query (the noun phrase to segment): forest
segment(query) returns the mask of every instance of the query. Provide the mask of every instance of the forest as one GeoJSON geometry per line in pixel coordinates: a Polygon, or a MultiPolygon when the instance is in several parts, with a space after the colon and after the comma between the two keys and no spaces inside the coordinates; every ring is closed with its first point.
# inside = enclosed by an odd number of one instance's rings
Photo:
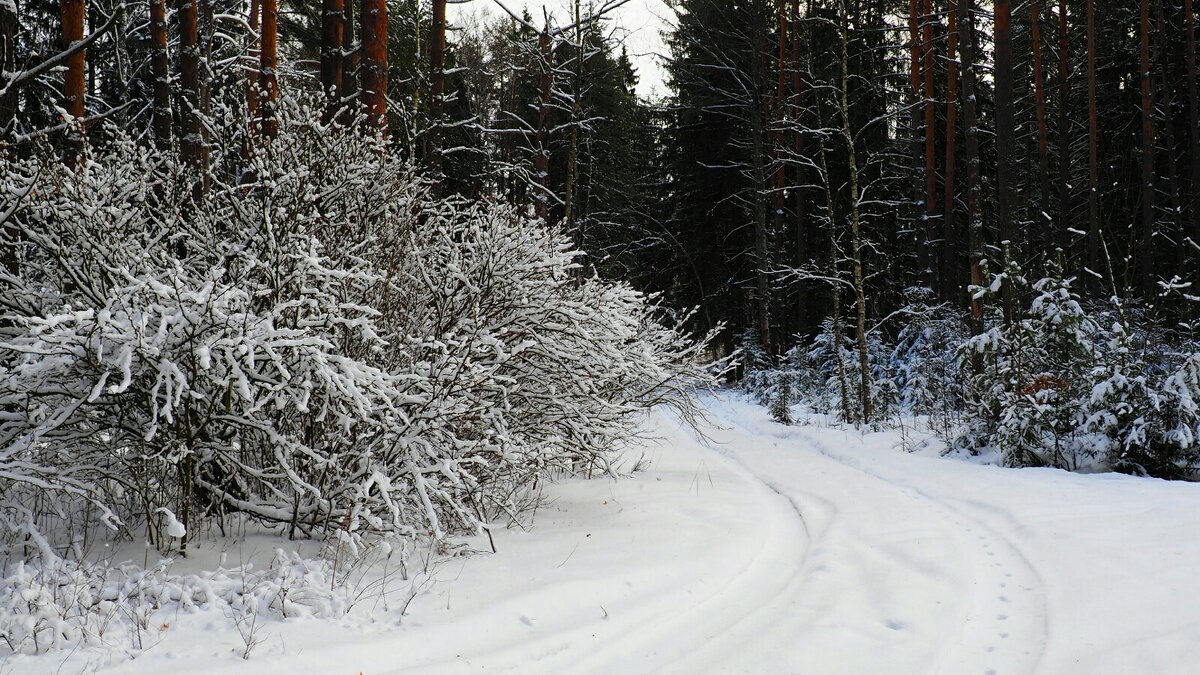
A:
{"type": "Polygon", "coordinates": [[[548,482],[568,476],[618,476],[621,452],[646,440],[645,416],[664,409],[699,428],[706,413],[696,393],[727,386],[745,393],[786,426],[812,415],[863,432],[920,427],[947,453],[999,464],[1195,481],[1200,472],[1200,92],[1194,0],[664,0],[663,95],[639,96],[640,71],[613,19],[629,0],[571,0],[544,8],[502,0],[471,0],[488,11],[455,13],[452,0],[0,0],[0,555],[7,578],[0,633],[12,653],[39,653],[99,640],[116,614],[139,650],[152,629],[137,612],[160,603],[222,602],[238,619],[247,658],[257,642],[247,618],[260,611],[338,617],[351,604],[343,583],[364,569],[352,561],[454,555],[453,538],[529,523],[548,482]],[[193,543],[249,529],[290,541],[319,541],[325,568],[280,554],[255,581],[265,590],[250,604],[244,575],[222,586],[145,565],[137,570],[95,555],[111,541],[186,557],[193,543]],[[289,584],[310,589],[309,601],[279,601],[289,584]]]}

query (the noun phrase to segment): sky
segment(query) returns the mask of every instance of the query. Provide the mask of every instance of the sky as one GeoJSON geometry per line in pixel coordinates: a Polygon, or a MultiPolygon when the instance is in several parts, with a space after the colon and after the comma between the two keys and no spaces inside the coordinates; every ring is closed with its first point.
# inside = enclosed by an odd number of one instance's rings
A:
{"type": "MultiPolygon", "coordinates": [[[[639,77],[638,90],[639,95],[649,98],[665,95],[664,72],[661,66],[661,56],[666,52],[661,33],[669,24],[671,13],[664,0],[632,0],[612,12],[609,24],[618,37],[622,38],[637,69],[639,77]]],[[[570,16],[572,4],[569,0],[500,0],[516,13],[527,7],[535,17],[541,15],[543,6],[564,21],[570,16]]],[[[493,0],[469,0],[448,5],[448,18],[451,25],[472,15],[485,14],[493,16],[504,13],[493,0]]]]}

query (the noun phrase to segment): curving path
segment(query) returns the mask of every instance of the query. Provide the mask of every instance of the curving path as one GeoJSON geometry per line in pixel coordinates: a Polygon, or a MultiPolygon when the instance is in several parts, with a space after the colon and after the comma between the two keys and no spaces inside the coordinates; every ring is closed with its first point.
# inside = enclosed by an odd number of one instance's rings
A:
{"type": "MultiPolygon", "coordinates": [[[[498,554],[450,560],[401,617],[395,598],[369,622],[290,622],[264,627],[262,644],[249,662],[237,659],[240,641],[219,616],[179,616],[171,629],[180,633],[135,660],[74,654],[61,672],[196,673],[650,673],[1192,673],[1200,659],[1200,485],[1042,470],[1008,470],[900,452],[895,435],[773,424],[763,409],[732,395],[706,399],[715,426],[704,443],[665,414],[651,417],[660,440],[647,450],[644,469],[625,480],[568,481],[553,487],[533,529],[497,532],[498,554]]],[[[10,662],[10,672],[56,672],[58,661],[10,662]]]]}

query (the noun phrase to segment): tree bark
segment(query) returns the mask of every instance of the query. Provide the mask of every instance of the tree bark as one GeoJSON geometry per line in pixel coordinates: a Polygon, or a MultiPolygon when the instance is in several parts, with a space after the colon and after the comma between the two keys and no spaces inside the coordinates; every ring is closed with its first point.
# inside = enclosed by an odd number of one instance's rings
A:
{"type": "Polygon", "coordinates": [[[549,165],[549,121],[550,107],[553,88],[553,71],[551,38],[548,27],[538,34],[539,71],[538,75],[539,91],[539,99],[536,136],[537,145],[534,164],[535,180],[538,192],[534,195],[535,209],[535,218],[547,223],[549,215],[549,185],[548,181],[549,165]]]}
{"type": "Polygon", "coordinates": [[[169,151],[171,147],[172,125],[172,111],[169,67],[168,40],[165,0],[149,0],[149,24],[151,39],[150,49],[151,53],[151,72],[153,80],[153,98],[152,123],[156,146],[161,151],[169,151]]]}
{"type": "MultiPolygon", "coordinates": [[[[800,0],[791,0],[790,18],[791,22],[791,100],[790,111],[791,115],[793,151],[798,159],[806,156],[802,119],[803,107],[801,68],[803,55],[800,34],[801,21],[800,0]]],[[[805,190],[808,174],[806,167],[802,161],[795,164],[792,186],[796,263],[797,267],[803,268],[809,261],[809,225],[805,190]]],[[[798,287],[797,304],[798,330],[805,331],[809,326],[809,305],[807,301],[808,285],[801,281],[798,287]]]]}
{"type": "Polygon", "coordinates": [[[788,0],[777,0],[778,28],[778,44],[776,70],[776,80],[773,100],[774,108],[771,150],[772,161],[771,176],[772,201],[774,233],[778,234],[784,231],[786,211],[786,193],[787,185],[784,141],[787,103],[788,99],[787,86],[788,81],[787,70],[789,51],[788,46],[790,25],[787,19],[788,0]]]}
{"type": "MultiPolygon", "coordinates": [[[[1013,178],[1013,154],[1015,147],[1015,124],[1013,98],[1012,36],[1011,29],[1011,0],[997,0],[995,4],[995,63],[996,149],[997,166],[996,175],[997,205],[996,209],[997,231],[1002,259],[1020,259],[1013,224],[1012,204],[1015,185],[1013,178]]],[[[1012,323],[1015,314],[1013,290],[1007,279],[1004,284],[1003,303],[1005,322],[1012,323]]]]}
{"type": "Polygon", "coordinates": [[[345,0],[322,0],[321,82],[323,92],[326,96],[325,119],[326,123],[332,122],[337,116],[343,104],[344,88],[343,82],[344,72],[343,46],[345,30],[345,0]]]}
{"type": "MultiPolygon", "coordinates": [[[[63,94],[63,107],[71,119],[82,120],[84,116],[86,91],[85,86],[86,50],[81,50],[67,58],[63,94]]],[[[64,50],[73,44],[83,40],[86,14],[86,0],[60,0],[62,40],[64,50]]],[[[73,164],[80,158],[83,146],[83,130],[81,126],[73,126],[67,136],[67,153],[68,161],[73,164]]]]}
{"type": "Polygon", "coordinates": [[[354,19],[355,0],[344,1],[344,6],[343,65],[342,85],[343,89],[342,112],[342,122],[348,124],[354,121],[357,114],[357,108],[351,102],[358,93],[358,75],[360,59],[360,45],[356,46],[355,37],[355,26],[359,24],[354,19]]]}
{"type": "MultiPolygon", "coordinates": [[[[1180,219],[1185,210],[1179,187],[1178,168],[1176,164],[1177,150],[1174,123],[1174,95],[1170,80],[1172,68],[1172,58],[1164,44],[1168,35],[1162,0],[1154,0],[1156,40],[1152,44],[1153,53],[1151,62],[1160,68],[1158,80],[1160,95],[1158,106],[1162,116],[1161,124],[1166,158],[1165,162],[1169,208],[1162,216],[1156,216],[1156,232],[1165,231],[1167,241],[1175,241],[1180,219]]],[[[1165,259],[1160,255],[1155,257],[1160,263],[1170,259],[1170,264],[1181,264],[1186,260],[1184,247],[1170,246],[1173,255],[1165,259]]]]}
{"type": "Polygon", "coordinates": [[[926,210],[919,206],[923,200],[923,181],[918,178],[924,175],[923,136],[920,131],[922,124],[922,64],[923,60],[920,33],[920,0],[910,0],[909,9],[910,70],[909,76],[912,104],[910,120],[913,163],[914,215],[916,240],[917,266],[917,276],[920,281],[927,279],[927,270],[929,266],[929,253],[927,243],[927,231],[925,226],[926,210]]]}
{"type": "Polygon", "coordinates": [[[1191,220],[1190,235],[1194,244],[1200,246],[1200,94],[1198,94],[1196,44],[1196,25],[1193,0],[1184,0],[1186,35],[1187,84],[1189,108],[1190,144],[1189,152],[1191,167],[1190,171],[1191,185],[1191,220]]]}
{"type": "Polygon", "coordinates": [[[866,327],[867,306],[864,284],[863,261],[864,242],[861,229],[860,192],[857,157],[853,131],[849,114],[849,58],[848,13],[845,0],[841,0],[841,14],[839,26],[841,52],[839,100],[843,134],[847,145],[850,195],[853,277],[856,311],[856,334],[858,345],[860,380],[860,392],[863,424],[870,424],[873,420],[872,381],[869,364],[869,354],[866,327]]]}
{"type": "Polygon", "coordinates": [[[429,39],[430,51],[430,81],[431,85],[430,118],[431,124],[429,150],[429,162],[436,189],[440,189],[442,166],[443,121],[445,84],[446,12],[446,0],[432,0],[432,31],[429,39]]]}
{"type": "Polygon", "coordinates": [[[1142,201],[1142,239],[1139,257],[1139,279],[1142,292],[1145,297],[1149,297],[1153,292],[1153,258],[1156,254],[1153,241],[1155,216],[1154,211],[1154,172],[1155,153],[1154,145],[1155,131],[1153,119],[1153,101],[1151,77],[1149,0],[1140,0],[1141,16],[1139,28],[1140,44],[1140,63],[1142,136],[1142,171],[1141,175],[1142,201]]]}
{"type": "Polygon", "coordinates": [[[924,100],[925,190],[925,247],[930,250],[927,268],[923,272],[926,285],[929,289],[934,289],[936,276],[935,270],[939,235],[937,225],[936,111],[935,96],[935,52],[933,38],[933,30],[934,18],[932,10],[932,0],[924,0],[922,19],[922,67],[924,83],[924,100]]]}
{"type": "Polygon", "coordinates": [[[948,0],[947,68],[946,83],[946,133],[942,247],[942,274],[945,299],[958,305],[961,301],[958,268],[958,234],[955,218],[955,182],[957,143],[958,52],[958,0],[948,0]]]}
{"type": "Polygon", "coordinates": [[[1070,127],[1070,96],[1071,90],[1069,54],[1070,48],[1068,0],[1059,0],[1058,15],[1059,58],[1058,71],[1059,99],[1058,104],[1059,196],[1056,245],[1066,250],[1072,222],[1070,215],[1071,202],[1070,157],[1071,136],[1070,127]]]}
{"type": "Polygon", "coordinates": [[[278,129],[278,120],[276,106],[279,91],[277,74],[278,60],[277,38],[278,30],[278,13],[277,0],[261,0],[261,30],[259,71],[258,80],[259,85],[260,129],[264,138],[270,139],[276,136],[278,129]]]}
{"type": "MultiPolygon", "coordinates": [[[[17,68],[17,37],[20,31],[20,22],[17,14],[10,10],[9,5],[3,3],[0,7],[0,89],[7,90],[0,97],[0,138],[3,137],[15,120],[17,91],[8,89],[9,80],[3,73],[14,73],[17,68]]],[[[12,8],[17,9],[14,4],[12,8]]]]}
{"type": "Polygon", "coordinates": [[[1051,229],[1052,225],[1049,221],[1050,201],[1049,156],[1048,134],[1042,48],[1041,7],[1038,0],[1031,0],[1031,29],[1034,87],[1034,95],[1038,154],[1039,203],[1034,221],[1036,230],[1031,238],[1031,242],[1038,250],[1049,255],[1055,238],[1051,229]]]}
{"type": "MultiPolygon", "coordinates": [[[[973,0],[961,0],[958,30],[962,62],[963,107],[965,139],[964,160],[966,167],[966,214],[968,223],[970,280],[972,286],[979,287],[983,283],[981,266],[983,246],[983,226],[979,208],[980,194],[978,132],[978,121],[976,107],[975,37],[973,0]]],[[[971,329],[973,335],[983,334],[983,314],[981,301],[971,296],[971,329]]],[[[977,372],[980,366],[976,357],[973,364],[977,372]]]]}
{"type": "Polygon", "coordinates": [[[1094,0],[1086,0],[1087,23],[1088,77],[1089,160],[1089,179],[1088,183],[1089,225],[1087,245],[1087,265],[1093,273],[1084,276],[1089,279],[1089,287],[1094,291],[1102,287],[1094,274],[1100,271],[1099,249],[1100,235],[1099,206],[1097,78],[1097,42],[1094,0]]]}
{"type": "Polygon", "coordinates": [[[180,107],[181,130],[180,149],[185,163],[198,172],[202,172],[204,168],[204,143],[202,133],[200,115],[200,75],[201,63],[198,27],[197,0],[177,0],[176,14],[180,33],[180,48],[179,60],[181,93],[182,103],[180,107]]]}
{"type": "Polygon", "coordinates": [[[367,122],[370,127],[380,133],[387,134],[388,95],[388,32],[386,0],[362,0],[360,15],[361,29],[360,68],[360,89],[367,122]]]}
{"type": "Polygon", "coordinates": [[[246,84],[247,118],[252,126],[256,125],[259,115],[259,76],[261,65],[261,29],[261,9],[260,0],[251,0],[248,21],[251,34],[247,50],[250,65],[246,69],[246,84]]]}

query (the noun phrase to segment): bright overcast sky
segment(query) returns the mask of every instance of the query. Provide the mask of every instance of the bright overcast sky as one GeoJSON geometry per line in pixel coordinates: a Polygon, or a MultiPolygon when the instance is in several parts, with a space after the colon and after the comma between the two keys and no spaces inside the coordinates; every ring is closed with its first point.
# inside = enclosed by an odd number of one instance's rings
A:
{"type": "MultiPolygon", "coordinates": [[[[671,13],[664,0],[632,0],[612,12],[608,23],[618,36],[622,38],[638,71],[639,78],[638,93],[648,97],[665,94],[664,77],[659,58],[666,53],[661,33],[667,25],[671,13]]],[[[513,11],[520,12],[522,8],[528,8],[535,17],[540,17],[543,6],[565,21],[570,15],[573,4],[570,0],[501,0],[513,11]]],[[[503,13],[493,0],[469,0],[460,4],[449,4],[449,22],[453,25],[456,19],[479,13],[494,15],[503,13]]]]}

